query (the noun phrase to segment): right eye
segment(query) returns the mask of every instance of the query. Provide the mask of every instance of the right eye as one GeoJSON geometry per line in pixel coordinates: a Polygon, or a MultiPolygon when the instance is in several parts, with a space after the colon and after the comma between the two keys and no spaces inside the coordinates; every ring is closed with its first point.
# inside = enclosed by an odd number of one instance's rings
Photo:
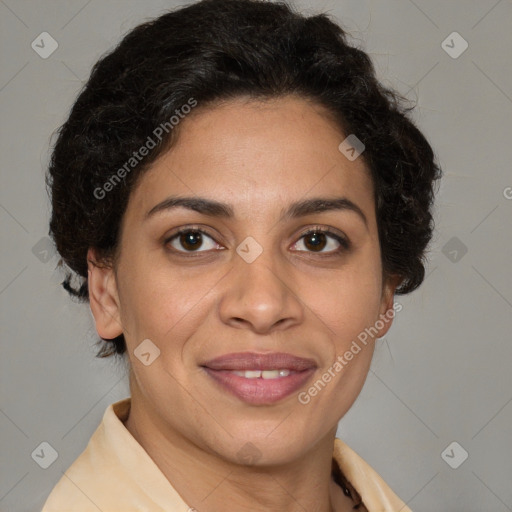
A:
{"type": "Polygon", "coordinates": [[[199,229],[183,228],[178,231],[170,237],[167,238],[164,243],[167,247],[169,243],[174,250],[181,253],[202,252],[206,252],[206,250],[210,250],[218,245],[213,239],[213,238],[204,231],[199,229]],[[211,240],[210,246],[205,250],[200,250],[204,245],[207,240],[211,240]],[[180,246],[186,250],[181,250],[179,246],[180,246]]]}

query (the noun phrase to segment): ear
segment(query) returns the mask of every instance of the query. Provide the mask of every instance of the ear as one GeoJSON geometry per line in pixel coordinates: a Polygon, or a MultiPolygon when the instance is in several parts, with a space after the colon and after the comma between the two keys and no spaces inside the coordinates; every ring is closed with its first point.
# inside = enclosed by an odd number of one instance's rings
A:
{"type": "Polygon", "coordinates": [[[98,263],[97,255],[93,248],[89,248],[87,255],[88,269],[88,284],[90,308],[94,318],[97,332],[102,339],[113,339],[120,335],[123,331],[120,319],[120,306],[114,269],[98,263]]]}
{"type": "Polygon", "coordinates": [[[383,286],[379,319],[376,323],[377,328],[383,324],[384,324],[380,329],[379,327],[377,338],[382,338],[389,330],[393,322],[396,311],[401,310],[394,307],[394,298],[395,290],[402,280],[400,276],[393,276],[395,275],[385,277],[383,286]]]}

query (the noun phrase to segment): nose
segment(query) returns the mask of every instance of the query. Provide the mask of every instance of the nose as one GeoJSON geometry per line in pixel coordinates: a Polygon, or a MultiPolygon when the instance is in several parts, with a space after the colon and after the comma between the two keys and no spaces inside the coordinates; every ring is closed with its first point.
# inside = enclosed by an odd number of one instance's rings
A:
{"type": "Polygon", "coordinates": [[[248,263],[241,258],[236,257],[234,267],[228,275],[224,283],[224,290],[221,296],[219,307],[219,313],[223,322],[233,327],[243,329],[249,329],[258,334],[267,334],[276,330],[283,330],[301,323],[304,315],[304,307],[297,293],[294,289],[291,274],[269,254],[264,251],[254,262],[248,263]]]}

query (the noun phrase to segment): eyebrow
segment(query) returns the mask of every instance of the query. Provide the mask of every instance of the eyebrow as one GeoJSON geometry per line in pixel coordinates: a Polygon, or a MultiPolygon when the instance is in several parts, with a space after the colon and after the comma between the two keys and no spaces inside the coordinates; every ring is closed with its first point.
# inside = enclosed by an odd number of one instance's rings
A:
{"type": "MultiPolygon", "coordinates": [[[[281,210],[281,215],[279,221],[303,217],[312,214],[333,211],[350,211],[356,213],[363,221],[368,228],[368,221],[362,209],[356,204],[350,200],[344,197],[334,198],[318,198],[307,199],[293,203],[286,209],[281,210]]],[[[219,218],[231,219],[235,217],[233,208],[228,204],[209,199],[197,197],[186,197],[172,196],[167,198],[150,209],[145,216],[145,220],[153,216],[158,213],[178,208],[185,208],[207,216],[219,218]]]]}

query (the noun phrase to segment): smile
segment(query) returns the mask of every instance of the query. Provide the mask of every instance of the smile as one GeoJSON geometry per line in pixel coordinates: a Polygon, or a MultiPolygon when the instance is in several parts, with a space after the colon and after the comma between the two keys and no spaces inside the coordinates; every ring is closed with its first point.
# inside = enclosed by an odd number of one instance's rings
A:
{"type": "Polygon", "coordinates": [[[302,388],[315,372],[317,366],[314,360],[283,353],[271,353],[263,354],[246,352],[242,353],[227,354],[205,362],[201,366],[209,377],[215,382],[218,390],[236,397],[247,404],[256,405],[269,405],[280,401],[302,388]]]}

